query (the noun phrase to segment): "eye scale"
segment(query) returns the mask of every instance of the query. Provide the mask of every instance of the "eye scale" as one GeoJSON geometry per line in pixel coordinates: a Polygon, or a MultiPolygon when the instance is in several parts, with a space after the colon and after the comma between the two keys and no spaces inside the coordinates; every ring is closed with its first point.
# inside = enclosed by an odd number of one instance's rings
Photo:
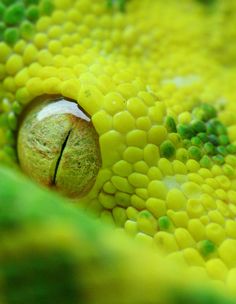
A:
{"type": "Polygon", "coordinates": [[[37,119],[40,121],[50,116],[62,114],[70,114],[87,121],[89,122],[91,119],[80,110],[78,106],[75,102],[70,102],[63,98],[61,99],[59,99],[59,100],[49,104],[42,109],[37,115],[37,119]]]}
{"type": "Polygon", "coordinates": [[[45,186],[55,189],[64,194],[72,198],[76,198],[86,195],[92,187],[94,183],[101,164],[101,160],[97,134],[92,124],[90,119],[79,107],[75,102],[62,98],[56,98],[53,100],[42,100],[42,97],[39,102],[35,101],[25,113],[22,119],[18,134],[17,150],[20,166],[27,175],[36,181],[45,186]]]}

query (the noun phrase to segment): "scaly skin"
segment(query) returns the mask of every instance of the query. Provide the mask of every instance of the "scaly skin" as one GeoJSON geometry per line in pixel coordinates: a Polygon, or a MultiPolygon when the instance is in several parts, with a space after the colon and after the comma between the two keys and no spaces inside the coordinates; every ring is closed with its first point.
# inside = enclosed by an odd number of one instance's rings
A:
{"type": "Polygon", "coordinates": [[[0,192],[1,258],[1,303],[194,303],[231,303],[231,298],[236,296],[236,205],[235,149],[236,140],[235,97],[235,27],[236,5],[231,1],[202,1],[186,0],[148,1],[129,0],[124,13],[105,6],[102,0],[92,4],[87,0],[67,0],[41,1],[33,7],[30,1],[17,2],[17,7],[8,7],[10,1],[5,0],[0,10],[2,34],[0,45],[0,76],[2,80],[0,87],[0,161],[11,169],[1,169],[0,192]],[[37,96],[59,95],[75,100],[90,117],[99,138],[102,165],[92,189],[72,206],[68,201],[26,181],[22,181],[17,162],[16,139],[20,112],[37,96]],[[90,219],[96,216],[104,227],[90,219]],[[141,245],[128,238],[127,234],[138,240],[141,245]],[[105,222],[113,226],[105,228],[105,222]]]}

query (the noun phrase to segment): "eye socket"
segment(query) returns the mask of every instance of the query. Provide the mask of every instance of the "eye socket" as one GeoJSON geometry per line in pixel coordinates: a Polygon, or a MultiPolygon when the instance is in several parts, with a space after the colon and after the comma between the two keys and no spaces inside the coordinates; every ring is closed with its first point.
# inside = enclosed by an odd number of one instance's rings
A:
{"type": "Polygon", "coordinates": [[[22,115],[18,133],[17,144],[17,150],[20,166],[25,173],[34,180],[47,187],[54,188],[60,192],[72,198],[83,197],[92,188],[101,165],[101,158],[98,140],[98,136],[91,121],[90,117],[81,110],[76,102],[67,99],[62,97],[46,97],[44,96],[36,99],[22,115]]]}

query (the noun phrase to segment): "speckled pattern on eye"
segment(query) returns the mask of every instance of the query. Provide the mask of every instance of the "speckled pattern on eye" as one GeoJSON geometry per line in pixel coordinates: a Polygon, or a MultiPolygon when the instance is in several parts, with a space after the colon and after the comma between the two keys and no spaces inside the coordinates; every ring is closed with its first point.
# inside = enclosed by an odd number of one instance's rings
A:
{"type": "Polygon", "coordinates": [[[103,0],[95,1],[92,6],[90,0],[53,0],[53,9],[48,16],[42,16],[34,23],[34,34],[30,37],[17,40],[15,44],[0,42],[0,159],[2,163],[12,164],[17,167],[17,157],[15,150],[19,113],[36,97],[46,95],[58,95],[75,100],[90,117],[98,135],[102,162],[95,184],[89,193],[77,202],[87,211],[92,211],[94,215],[143,243],[166,255],[166,259],[188,267],[190,275],[236,296],[236,154],[236,92],[235,88],[236,30],[234,22],[236,15],[236,2],[231,0],[217,1],[211,11],[196,0],[141,1],[137,0],[127,1],[125,12],[108,8],[103,0]]]}

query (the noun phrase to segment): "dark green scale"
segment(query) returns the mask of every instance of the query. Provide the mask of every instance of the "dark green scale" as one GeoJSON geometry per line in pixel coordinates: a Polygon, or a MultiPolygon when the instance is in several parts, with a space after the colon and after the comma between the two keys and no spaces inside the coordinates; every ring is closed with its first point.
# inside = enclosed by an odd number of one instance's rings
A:
{"type": "MultiPolygon", "coordinates": [[[[221,123],[217,117],[217,112],[215,108],[208,104],[202,104],[192,109],[192,116],[193,120],[188,124],[176,124],[173,118],[167,117],[165,123],[168,131],[175,132],[174,128],[182,139],[182,145],[188,152],[188,159],[194,159],[199,162],[202,167],[209,168],[214,164],[223,165],[225,162],[225,157],[229,154],[236,154],[236,146],[230,143],[226,127],[221,123]]],[[[160,148],[162,156],[169,158],[174,154],[171,149],[165,141],[160,148]]]]}
{"type": "Polygon", "coordinates": [[[199,247],[201,254],[205,257],[211,254],[216,250],[216,246],[215,245],[212,241],[208,240],[204,240],[199,243],[199,247]]]}
{"type": "Polygon", "coordinates": [[[160,152],[161,156],[166,158],[170,158],[175,155],[175,153],[176,149],[174,145],[170,140],[167,140],[163,142],[160,146],[160,152]]]}
{"type": "Polygon", "coordinates": [[[54,9],[53,5],[52,0],[2,0],[0,3],[0,41],[5,41],[8,45],[13,45],[21,38],[28,40],[33,36],[34,32],[34,24],[41,16],[46,15],[50,15],[54,9]]]}
{"type": "Polygon", "coordinates": [[[176,126],[175,120],[171,117],[169,115],[166,119],[166,122],[165,122],[167,130],[171,133],[171,132],[175,132],[177,131],[176,126]]]}
{"type": "Polygon", "coordinates": [[[127,0],[107,0],[107,6],[110,10],[111,9],[115,6],[117,6],[120,11],[124,12],[125,10],[127,0]]]}
{"type": "Polygon", "coordinates": [[[198,161],[200,160],[202,155],[201,150],[200,148],[195,146],[191,146],[188,150],[188,152],[189,158],[194,159],[198,161]]]}
{"type": "Polygon", "coordinates": [[[160,230],[164,230],[164,231],[169,229],[171,225],[171,222],[168,216],[161,216],[158,220],[158,222],[160,230]]]}

